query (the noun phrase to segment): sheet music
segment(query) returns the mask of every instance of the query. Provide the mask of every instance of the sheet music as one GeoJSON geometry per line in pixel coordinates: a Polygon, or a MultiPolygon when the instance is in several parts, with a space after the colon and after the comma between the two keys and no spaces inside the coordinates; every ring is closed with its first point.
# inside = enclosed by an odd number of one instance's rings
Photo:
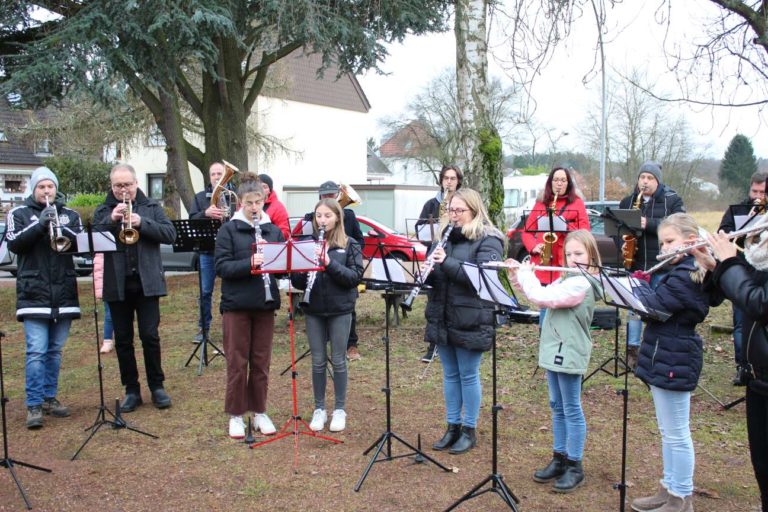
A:
{"type": "Polygon", "coordinates": [[[616,277],[602,276],[601,279],[605,291],[617,305],[630,307],[634,310],[645,313],[649,313],[644,304],[633,294],[632,289],[641,285],[637,279],[630,277],[616,277]]]}
{"type": "Polygon", "coordinates": [[[509,296],[500,281],[497,271],[490,271],[486,270],[483,277],[477,265],[469,263],[463,263],[462,266],[470,281],[478,293],[480,299],[506,306],[514,307],[518,307],[516,301],[509,296]]]}
{"type": "Polygon", "coordinates": [[[115,252],[117,248],[114,234],[108,231],[92,231],[93,248],[90,244],[88,232],[81,232],[76,235],[76,252],[80,253],[93,252],[115,252]]]}
{"type": "Polygon", "coordinates": [[[435,239],[435,234],[439,229],[439,223],[435,222],[433,223],[428,223],[422,224],[416,227],[416,240],[424,242],[431,242],[435,239]]]}
{"type": "Polygon", "coordinates": [[[265,243],[261,245],[263,252],[264,259],[262,264],[260,270],[264,272],[285,272],[288,267],[288,251],[286,250],[287,244],[285,243],[278,242],[274,243],[265,243]]]}
{"type": "Polygon", "coordinates": [[[407,275],[400,263],[396,260],[391,258],[381,259],[383,258],[373,258],[367,268],[368,272],[367,271],[363,278],[379,281],[390,281],[394,283],[406,283],[413,282],[413,278],[407,275]],[[389,276],[386,275],[388,270],[389,276]]]}
{"type": "Polygon", "coordinates": [[[567,223],[561,216],[557,215],[553,215],[552,220],[552,227],[550,230],[550,224],[548,215],[543,215],[538,218],[537,223],[537,231],[550,231],[561,232],[568,231],[567,223]]]}
{"type": "Polygon", "coordinates": [[[735,230],[740,230],[750,226],[750,225],[754,224],[755,220],[760,217],[757,215],[734,215],[734,222],[735,230]]]}
{"type": "Polygon", "coordinates": [[[7,243],[5,239],[4,238],[1,245],[0,243],[0,264],[3,264],[10,263],[9,253],[8,250],[7,243]],[[8,259],[8,261],[5,260],[8,259]]]}
{"type": "Polygon", "coordinates": [[[311,220],[307,220],[303,219],[299,221],[301,226],[301,230],[300,235],[312,235],[314,231],[314,229],[313,224],[311,220]]]}
{"type": "MultiPolygon", "coordinates": [[[[307,240],[303,241],[293,241],[292,243],[293,253],[291,261],[291,271],[301,271],[316,269],[319,265],[315,263],[315,247],[317,243],[315,240],[307,240]]],[[[287,263],[286,265],[282,268],[287,268],[287,263]]]]}

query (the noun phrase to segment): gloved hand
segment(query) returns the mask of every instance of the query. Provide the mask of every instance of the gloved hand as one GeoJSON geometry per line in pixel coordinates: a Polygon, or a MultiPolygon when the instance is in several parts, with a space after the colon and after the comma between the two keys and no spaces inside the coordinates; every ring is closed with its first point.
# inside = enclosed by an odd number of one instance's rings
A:
{"type": "Polygon", "coordinates": [[[54,206],[48,206],[41,211],[40,218],[40,222],[43,226],[47,228],[51,222],[56,219],[56,210],[54,206]]]}

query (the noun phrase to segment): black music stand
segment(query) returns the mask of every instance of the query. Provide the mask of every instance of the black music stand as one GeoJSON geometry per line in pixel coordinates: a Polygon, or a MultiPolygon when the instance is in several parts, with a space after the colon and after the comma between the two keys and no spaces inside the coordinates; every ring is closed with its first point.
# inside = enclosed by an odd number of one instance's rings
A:
{"type": "MultiPolygon", "coordinates": [[[[353,491],[358,492],[376,462],[386,462],[401,458],[413,456],[415,461],[420,463],[427,460],[447,472],[451,469],[441,464],[421,450],[420,434],[417,439],[417,448],[409,443],[392,431],[391,407],[390,360],[390,345],[389,341],[390,323],[390,307],[385,303],[386,310],[385,321],[385,332],[382,338],[385,354],[385,387],[381,390],[385,394],[386,414],[386,430],[363,452],[363,456],[375,449],[374,453],[355,486],[353,491]],[[398,441],[412,451],[398,455],[392,455],[392,440],[398,441]]],[[[412,286],[415,272],[409,271],[403,267],[403,262],[388,256],[391,252],[403,251],[403,247],[383,243],[379,236],[377,248],[363,272],[370,271],[368,281],[384,286],[385,299],[395,293],[396,287],[408,289],[412,286]]],[[[415,251],[410,247],[412,257],[411,262],[415,263],[415,251]]]]}
{"type": "MultiPolygon", "coordinates": [[[[314,249],[317,244],[314,240],[298,241],[291,239],[286,242],[268,242],[263,244],[264,250],[264,262],[261,269],[255,273],[271,272],[275,273],[316,272],[325,268],[314,261],[314,249]]],[[[295,342],[294,313],[293,300],[289,308],[289,321],[291,364],[292,370],[292,414],[274,436],[268,439],[248,445],[252,449],[278,441],[289,436],[293,436],[294,442],[294,471],[298,470],[298,443],[300,435],[310,436],[340,445],[343,441],[319,434],[311,430],[308,424],[298,413],[297,388],[297,380],[295,342]]]]}
{"type": "MultiPolygon", "coordinates": [[[[200,219],[172,220],[177,234],[172,246],[174,252],[186,252],[215,251],[215,238],[222,223],[219,219],[200,219]]],[[[195,356],[199,361],[197,375],[201,376],[204,366],[206,366],[218,356],[223,355],[223,351],[210,340],[209,329],[204,326],[203,309],[202,269],[198,265],[199,309],[199,316],[201,325],[202,339],[190,355],[184,366],[188,366],[195,356]],[[208,359],[208,344],[214,349],[214,355],[208,359]]]]}
{"type": "Polygon", "coordinates": [[[10,400],[5,396],[3,374],[2,347],[2,340],[5,336],[4,332],[0,331],[0,408],[2,412],[3,455],[3,457],[0,461],[0,467],[4,467],[8,469],[14,482],[16,485],[25,503],[27,509],[32,509],[31,503],[15,472],[14,465],[25,467],[44,472],[51,473],[52,470],[13,459],[9,455],[6,410],[6,403],[10,400]]]}
{"type": "MultiPolygon", "coordinates": [[[[455,509],[462,503],[480,496],[488,492],[492,492],[498,495],[511,510],[518,512],[518,505],[520,501],[503,480],[503,476],[498,472],[498,414],[504,408],[498,403],[497,386],[497,356],[495,330],[492,348],[492,388],[492,465],[490,474],[447,508],[445,512],[455,509]],[[489,488],[484,488],[487,484],[491,484],[489,488]]],[[[518,310],[519,306],[516,298],[507,294],[498,277],[498,267],[485,267],[463,262],[462,267],[474,286],[481,300],[493,303],[497,310],[497,324],[501,324],[500,318],[513,318],[509,315],[518,310]]]]}
{"type": "Polygon", "coordinates": [[[432,217],[427,218],[411,219],[406,219],[406,233],[410,234],[412,231],[414,236],[412,240],[420,242],[428,247],[435,241],[439,231],[439,220],[432,217]],[[413,231],[408,229],[408,221],[414,221],[413,226],[413,231]]]}
{"type": "MultiPolygon", "coordinates": [[[[125,429],[156,439],[157,436],[132,427],[125,422],[120,412],[119,398],[115,400],[115,413],[111,412],[105,404],[103,378],[103,368],[100,347],[101,342],[98,318],[98,303],[96,296],[95,278],[92,282],[93,311],[95,335],[95,347],[97,358],[100,403],[96,417],[92,425],[84,430],[91,432],[70,460],[75,460],[81,451],[102,427],[108,425],[115,429],[125,429]],[[107,414],[112,418],[108,419],[107,414]]],[[[119,247],[115,243],[114,236],[111,232],[94,229],[90,223],[83,232],[77,235],[76,245],[76,253],[89,255],[92,259],[97,252],[101,253],[118,251],[119,247]]]]}
{"type": "MultiPolygon", "coordinates": [[[[647,307],[638,299],[636,289],[644,285],[632,277],[616,277],[608,274],[614,270],[612,269],[601,267],[599,271],[599,280],[603,290],[603,298],[606,304],[631,311],[643,317],[664,321],[671,316],[668,312],[656,310],[647,307]]],[[[630,372],[624,371],[623,387],[615,392],[623,397],[622,431],[621,480],[612,486],[619,491],[619,511],[624,512],[626,504],[626,461],[627,451],[628,389],[628,376],[630,372]]],[[[625,358],[627,348],[625,344],[625,358]]]]}

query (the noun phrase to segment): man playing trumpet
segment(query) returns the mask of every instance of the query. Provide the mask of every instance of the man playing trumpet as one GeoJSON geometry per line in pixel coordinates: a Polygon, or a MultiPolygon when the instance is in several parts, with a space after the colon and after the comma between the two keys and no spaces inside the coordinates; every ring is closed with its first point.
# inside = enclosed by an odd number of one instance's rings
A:
{"type": "Polygon", "coordinates": [[[138,324],[139,336],[142,342],[148,385],[154,405],[158,408],[171,407],[171,399],[164,389],[164,375],[161,364],[160,340],[158,331],[160,319],[159,298],[167,294],[159,244],[172,244],[176,236],[175,228],[166,216],[161,205],[147,196],[139,189],[134,168],[127,164],[116,164],[110,172],[111,188],[104,203],[94,211],[94,224],[99,228],[113,233],[118,244],[118,251],[104,253],[103,299],[108,302],[114,324],[115,344],[122,382],[125,387],[125,397],[120,407],[122,412],[131,412],[142,403],[133,339],[134,332],[133,319],[135,314],[138,324]],[[136,230],[138,239],[133,243],[122,243],[119,233],[127,229],[136,230]],[[125,218],[130,210],[130,219],[125,218]]]}
{"type": "Polygon", "coordinates": [[[34,429],[43,427],[43,413],[58,417],[70,416],[69,409],[57,400],[58,379],[63,347],[68,337],[72,319],[80,318],[80,312],[75,271],[72,256],[58,254],[52,234],[74,240],[76,232],[81,230],[80,216],[57,199],[58,179],[48,167],[38,167],[30,178],[31,194],[23,204],[12,209],[7,215],[7,230],[8,248],[18,255],[17,300],[16,320],[23,321],[26,345],[25,375],[26,381],[27,428],[34,429]],[[55,223],[60,229],[50,230],[55,223]]]}

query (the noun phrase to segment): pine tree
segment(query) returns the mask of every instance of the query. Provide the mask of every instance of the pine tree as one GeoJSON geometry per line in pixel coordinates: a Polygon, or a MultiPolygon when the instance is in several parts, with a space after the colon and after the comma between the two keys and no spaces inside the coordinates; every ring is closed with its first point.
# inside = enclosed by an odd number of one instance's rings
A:
{"type": "Polygon", "coordinates": [[[749,187],[752,174],[758,170],[753,148],[750,140],[745,135],[737,134],[732,139],[726,151],[720,167],[719,178],[722,186],[732,190],[742,195],[749,187]]]}

